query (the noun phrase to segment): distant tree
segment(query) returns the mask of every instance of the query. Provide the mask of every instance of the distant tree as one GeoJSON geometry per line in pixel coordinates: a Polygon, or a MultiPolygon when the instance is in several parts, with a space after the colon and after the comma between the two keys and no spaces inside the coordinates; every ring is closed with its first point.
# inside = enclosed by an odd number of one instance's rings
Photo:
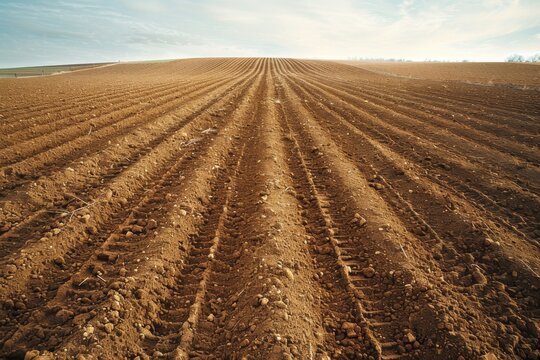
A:
{"type": "Polygon", "coordinates": [[[538,53],[528,58],[527,61],[532,62],[540,62],[540,53],[538,53]]]}
{"type": "Polygon", "coordinates": [[[509,56],[506,60],[506,62],[525,62],[525,58],[521,55],[517,54],[516,54],[509,56]]]}

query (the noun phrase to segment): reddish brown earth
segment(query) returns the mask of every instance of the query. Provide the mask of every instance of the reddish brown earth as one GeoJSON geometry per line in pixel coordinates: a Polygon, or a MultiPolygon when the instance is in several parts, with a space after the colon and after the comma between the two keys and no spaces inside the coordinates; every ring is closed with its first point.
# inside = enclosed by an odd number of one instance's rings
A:
{"type": "Polygon", "coordinates": [[[460,81],[477,84],[501,86],[512,86],[520,88],[540,89],[540,64],[536,63],[447,63],[421,62],[377,62],[355,61],[342,61],[342,63],[359,67],[372,71],[380,73],[412,78],[423,79],[460,81]]]}
{"type": "Polygon", "coordinates": [[[540,250],[539,177],[540,91],[388,76],[339,63],[282,59],[195,59],[153,64],[126,64],[51,77],[0,80],[0,357],[18,359],[463,359],[538,359],[540,355],[540,250]]]}

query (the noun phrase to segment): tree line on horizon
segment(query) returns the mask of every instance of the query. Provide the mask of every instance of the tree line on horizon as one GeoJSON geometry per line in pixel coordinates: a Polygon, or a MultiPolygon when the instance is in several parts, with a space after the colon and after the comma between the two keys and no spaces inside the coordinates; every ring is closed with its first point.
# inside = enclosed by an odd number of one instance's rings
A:
{"type": "Polygon", "coordinates": [[[506,62],[540,62],[540,53],[538,53],[536,54],[531,56],[527,58],[526,58],[523,56],[518,54],[514,54],[510,56],[506,59],[506,62]]]}
{"type": "MultiPolygon", "coordinates": [[[[381,58],[359,57],[349,57],[348,60],[353,61],[359,61],[382,62],[413,62],[415,61],[407,59],[399,58],[381,58]]],[[[528,62],[533,63],[540,62],[540,53],[528,57],[518,54],[514,54],[506,58],[504,62],[528,62]]],[[[453,61],[442,60],[426,59],[422,62],[434,62],[438,63],[455,62],[471,62],[465,59],[460,61],[451,60],[453,61]]]]}

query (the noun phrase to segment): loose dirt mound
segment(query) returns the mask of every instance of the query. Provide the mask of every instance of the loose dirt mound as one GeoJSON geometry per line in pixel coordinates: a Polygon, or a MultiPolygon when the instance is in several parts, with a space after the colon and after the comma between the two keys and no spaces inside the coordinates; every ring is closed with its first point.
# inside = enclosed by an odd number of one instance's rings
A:
{"type": "Polygon", "coordinates": [[[336,63],[282,59],[195,59],[153,64],[125,64],[54,77],[0,81],[0,313],[0,357],[20,359],[161,359],[539,359],[539,295],[540,279],[539,175],[540,97],[538,91],[399,78],[336,63]]]}

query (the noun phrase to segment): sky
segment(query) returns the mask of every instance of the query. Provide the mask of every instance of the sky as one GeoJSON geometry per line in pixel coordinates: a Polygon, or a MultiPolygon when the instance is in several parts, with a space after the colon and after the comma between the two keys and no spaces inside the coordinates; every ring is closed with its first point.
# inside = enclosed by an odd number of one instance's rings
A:
{"type": "Polygon", "coordinates": [[[334,59],[367,58],[400,58],[419,61],[427,59],[449,61],[502,61],[511,54],[530,56],[540,52],[540,0],[267,0],[263,1],[247,0],[70,0],[0,0],[0,67],[43,65],[100,62],[223,56],[254,56],[334,59]]]}

